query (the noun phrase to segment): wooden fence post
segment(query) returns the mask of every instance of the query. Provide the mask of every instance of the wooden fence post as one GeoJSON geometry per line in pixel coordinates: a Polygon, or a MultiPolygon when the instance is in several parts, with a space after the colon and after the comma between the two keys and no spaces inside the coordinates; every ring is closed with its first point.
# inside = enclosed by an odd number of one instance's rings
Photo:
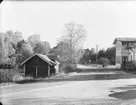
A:
{"type": "Polygon", "coordinates": [[[24,76],[26,76],[26,72],[25,63],[24,66],[24,76]]]}
{"type": "Polygon", "coordinates": [[[48,76],[50,76],[50,65],[48,63],[48,76]]]}
{"type": "Polygon", "coordinates": [[[38,69],[36,65],[36,76],[37,78],[38,69]]]}

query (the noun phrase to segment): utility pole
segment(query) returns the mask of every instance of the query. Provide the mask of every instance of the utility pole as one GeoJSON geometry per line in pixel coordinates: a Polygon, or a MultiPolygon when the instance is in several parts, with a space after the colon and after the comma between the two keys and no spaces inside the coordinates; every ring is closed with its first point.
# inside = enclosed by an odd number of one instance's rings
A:
{"type": "Polygon", "coordinates": [[[98,56],[98,45],[96,45],[96,62],[97,64],[98,56]]]}

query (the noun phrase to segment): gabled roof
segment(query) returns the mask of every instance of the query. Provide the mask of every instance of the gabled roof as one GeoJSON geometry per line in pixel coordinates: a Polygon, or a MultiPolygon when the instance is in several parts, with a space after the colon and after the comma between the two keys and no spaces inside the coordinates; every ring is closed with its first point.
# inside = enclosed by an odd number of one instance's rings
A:
{"type": "Polygon", "coordinates": [[[114,42],[112,43],[115,44],[117,43],[117,41],[125,42],[123,41],[128,42],[136,42],[136,38],[128,37],[124,37],[120,38],[115,38],[114,42]]]}
{"type": "Polygon", "coordinates": [[[51,65],[56,65],[56,63],[54,62],[46,55],[35,53],[37,54],[35,54],[27,59],[23,62],[20,64],[22,65],[28,61],[35,56],[38,56],[39,57],[46,62],[51,65]]]}

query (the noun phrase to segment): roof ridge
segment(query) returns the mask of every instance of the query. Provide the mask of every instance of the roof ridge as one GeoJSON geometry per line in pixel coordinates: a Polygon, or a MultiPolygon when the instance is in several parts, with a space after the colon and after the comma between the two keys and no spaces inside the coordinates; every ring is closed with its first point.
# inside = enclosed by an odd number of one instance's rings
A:
{"type": "Polygon", "coordinates": [[[38,53],[33,54],[31,57],[30,57],[20,64],[21,65],[22,65],[26,62],[32,58],[37,55],[38,56],[45,61],[51,65],[53,64],[51,63],[55,64],[57,64],[53,61],[46,55],[38,53]],[[44,58],[45,57],[47,58],[44,58]]]}

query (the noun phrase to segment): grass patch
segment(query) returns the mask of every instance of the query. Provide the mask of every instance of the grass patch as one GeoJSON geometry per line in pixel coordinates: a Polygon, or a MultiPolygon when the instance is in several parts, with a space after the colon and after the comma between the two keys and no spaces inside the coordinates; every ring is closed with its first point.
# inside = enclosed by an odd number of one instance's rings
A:
{"type": "Polygon", "coordinates": [[[10,82],[14,82],[22,79],[23,77],[19,74],[20,73],[13,69],[0,69],[0,83],[1,83],[5,82],[3,83],[10,82]]]}
{"type": "Polygon", "coordinates": [[[24,77],[26,76],[24,76],[16,70],[12,69],[0,69],[0,83],[16,83],[20,81],[27,81],[34,80],[34,78],[30,76],[24,77]]]}

